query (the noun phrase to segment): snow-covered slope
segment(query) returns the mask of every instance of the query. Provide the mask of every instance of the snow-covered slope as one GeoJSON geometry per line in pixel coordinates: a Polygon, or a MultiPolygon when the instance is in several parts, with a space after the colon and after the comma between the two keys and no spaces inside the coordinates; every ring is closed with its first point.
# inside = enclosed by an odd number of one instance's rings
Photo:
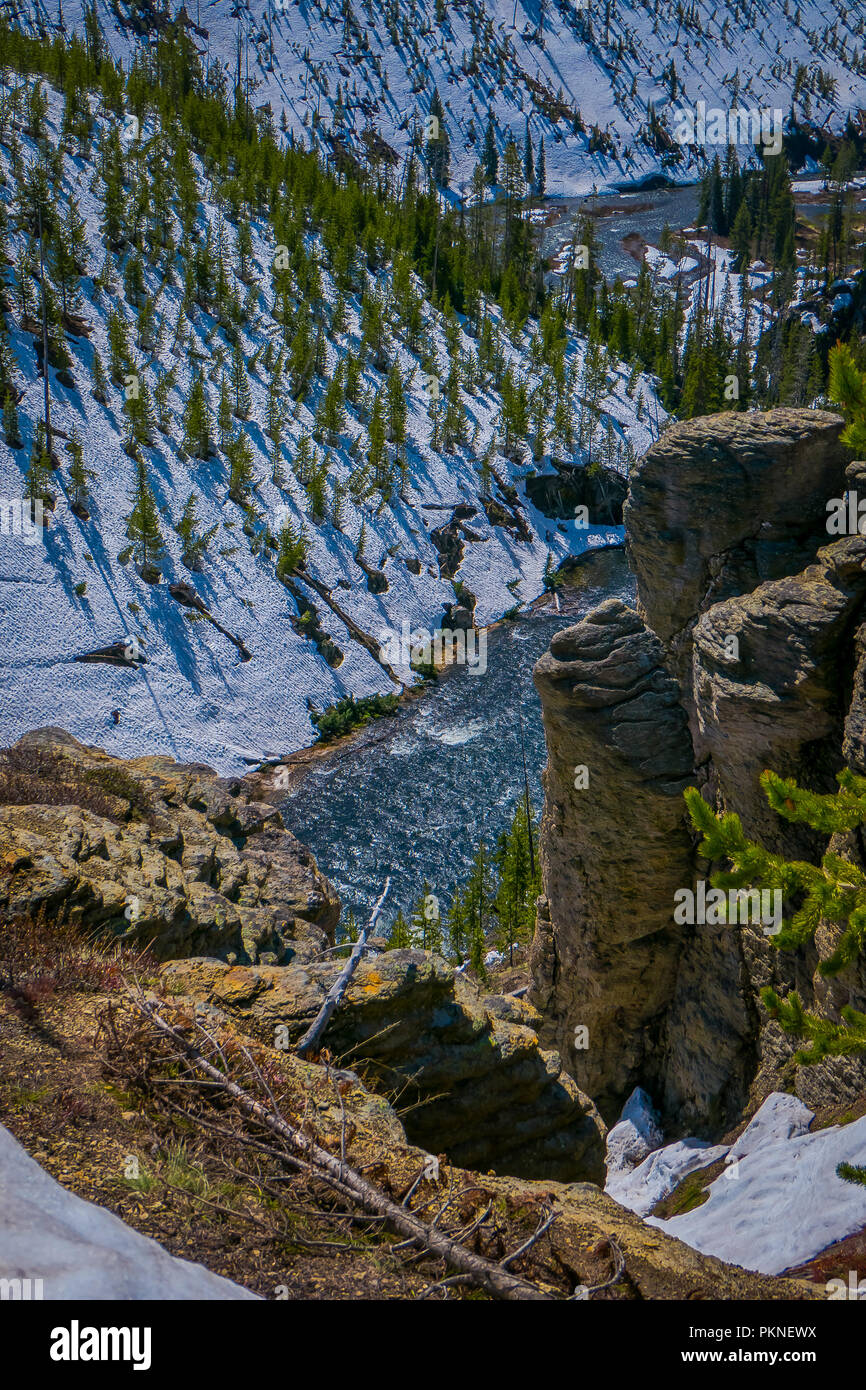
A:
{"type": "MultiPolygon", "coordinates": [[[[467,185],[484,143],[489,110],[493,112],[500,156],[510,133],[522,147],[527,123],[534,148],[545,141],[548,191],[555,195],[602,189],[664,172],[679,182],[695,177],[697,166],[660,141],[647,140],[650,106],[672,136],[678,106],[778,110],[818,129],[842,130],[847,115],[866,107],[866,14],[858,4],[828,6],[824,0],[685,0],[674,5],[655,0],[453,0],[353,0],[188,0],[186,8],[200,49],[236,73],[240,41],[242,77],[249,77],[255,103],[284,114],[295,135],[341,128],[346,143],[356,150],[363,131],[374,130],[396,151],[406,153],[415,125],[423,126],[434,85],[440,91],[451,149],[451,184],[456,191],[467,185]]],[[[161,6],[121,1],[98,9],[114,54],[127,57],[161,6]]],[[[62,7],[66,26],[80,26],[84,0],[66,0],[62,7]]],[[[38,0],[38,14],[56,19],[59,0],[38,0]]],[[[37,0],[22,0],[23,13],[32,13],[37,0]]]]}
{"type": "MultiPolygon", "coordinates": [[[[154,349],[136,352],[137,366],[150,390],[167,369],[177,374],[168,402],[168,426],[145,452],[168,553],[161,584],[149,585],[123,556],[137,466],[122,448],[124,387],[111,386],[104,405],[92,396],[93,349],[108,362],[107,315],[119,308],[132,338],[136,327],[117,262],[110,290],[94,283],[104,263],[102,183],[95,162],[66,150],[59,203],[63,213],[74,198],[87,228],[81,312],[91,331],[68,340],[74,385],[64,384],[51,369],[53,425],[67,435],[77,430],[94,479],[88,521],[69,508],[69,458],[60,439],[54,444],[61,466],[49,480],[58,501],[42,543],[14,534],[0,534],[0,717],[4,743],[32,727],[58,725],[121,756],[160,752],[230,770],[310,743],[309,698],[321,709],[343,697],[395,689],[381,663],[357,640],[320,594],[296,582],[344,656],[333,668],[298,627],[299,605],[276,576],[273,553],[260,541],[287,513],[310,537],[309,569],[340,609],[377,643],[388,630],[438,626],[456,588],[441,576],[431,531],[447,522],[458,502],[474,508],[457,577],[477,596],[476,623],[483,626],[541,591],[545,563],[617,535],[616,530],[551,521],[533,509],[520,482],[527,466],[494,452],[491,465],[506,487],[515,483],[528,538],[508,525],[490,523],[483,507],[480,463],[498,421],[502,400],[492,387],[462,393],[468,440],[448,453],[430,447],[432,424],[419,360],[394,331],[389,338],[389,359],[398,361],[407,385],[407,481],[390,506],[346,492],[341,526],[311,520],[309,498],[292,472],[300,437],[314,433],[314,411],[339,361],[359,348],[359,296],[347,297],[345,329],[327,341],[327,369],[304,404],[288,398],[281,453],[285,482],[274,485],[266,425],[268,372],[261,366],[263,346],[282,337],[271,313],[272,234],[254,222],[251,287],[230,275],[241,299],[252,293],[255,303],[241,343],[251,370],[252,407],[249,422],[233,422],[253,446],[255,535],[244,535],[245,511],[228,497],[228,467],[223,453],[204,461],[181,455],[182,416],[195,368],[202,367],[214,411],[223,367],[232,356],[212,316],[197,308],[175,336],[183,290],[177,274],[159,290],[154,349]],[[202,528],[218,527],[199,575],[184,568],[175,527],[191,490],[197,495],[202,528]],[[251,656],[245,661],[229,638],[169,596],[168,585],[189,582],[221,627],[241,640],[251,656]],[[133,639],[147,658],[138,668],[75,661],[96,648],[133,639]],[[374,594],[354,557],[363,524],[367,565],[384,568],[388,590],[374,594]]],[[[0,499],[19,499],[44,392],[35,353],[39,332],[25,332],[16,306],[8,315],[22,448],[0,444],[0,499]]],[[[611,364],[602,409],[620,449],[641,453],[664,418],[649,382],[611,364]]],[[[349,409],[345,431],[331,447],[315,447],[328,462],[328,514],[337,482],[345,486],[368,450],[368,412],[349,409]]],[[[529,358],[533,324],[515,345],[503,331],[502,349],[531,389],[539,380],[529,358]]],[[[445,358],[443,318],[426,303],[423,348],[445,358]]],[[[1,197],[10,208],[16,184],[8,147],[0,145],[1,197]]],[[[217,230],[221,214],[204,198],[194,240],[217,230]]],[[[50,144],[59,142],[61,98],[51,92],[47,124],[50,144]]],[[[385,387],[385,374],[365,366],[363,395],[385,387]]],[[[307,249],[320,257],[325,297],[332,304],[337,295],[312,236],[307,249]]],[[[236,262],[236,226],[223,217],[227,260],[236,262]]],[[[572,338],[566,359],[580,369],[586,344],[572,338]]],[[[34,159],[35,141],[25,133],[19,139],[25,164],[34,159]]],[[[478,343],[461,332],[460,352],[474,359],[478,343]]],[[[14,230],[7,238],[13,264],[24,237],[14,230]]],[[[156,295],[159,275],[145,265],[146,290],[156,295]]],[[[391,281],[387,267],[377,277],[383,297],[391,281]]]]}
{"type": "Polygon", "coordinates": [[[654,1225],[702,1252],[762,1273],[775,1274],[797,1267],[866,1226],[866,1187],[839,1178],[836,1169],[842,1163],[861,1167],[866,1159],[866,1119],[809,1131],[815,1116],[797,1097],[781,1092],[770,1094],[734,1144],[712,1146],[691,1138],[647,1152],[647,1143],[658,1140],[652,1108],[646,1093],[638,1090],[631,1096],[620,1122],[609,1132],[607,1194],[654,1225]],[[723,1159],[726,1169],[709,1185],[707,1200],[681,1215],[666,1219],[647,1216],[655,1204],[673,1191],[688,1174],[723,1159]]]}
{"type": "Polygon", "coordinates": [[[23,1282],[24,1290],[17,1297],[56,1300],[251,1300],[257,1295],[197,1264],[170,1255],[161,1245],[130,1227],[111,1212],[64,1189],[21,1147],[6,1128],[0,1125],[0,1279],[23,1282]]]}

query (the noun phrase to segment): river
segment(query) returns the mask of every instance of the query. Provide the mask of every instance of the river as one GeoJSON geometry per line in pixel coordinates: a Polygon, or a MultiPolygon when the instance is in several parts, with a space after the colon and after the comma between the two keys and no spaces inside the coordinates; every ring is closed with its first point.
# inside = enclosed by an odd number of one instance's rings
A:
{"type": "Polygon", "coordinates": [[[546,759],[540,707],[531,679],[532,667],[558,629],[571,624],[609,595],[633,602],[633,584],[620,551],[594,562],[586,588],[563,593],[563,612],[538,607],[514,623],[504,623],[488,632],[487,669],[484,675],[453,667],[427,694],[401,707],[396,717],[375,721],[331,758],[312,765],[282,808],[285,823],[312,851],[320,868],[333,881],[345,908],[365,920],[389,873],[393,881],[382,923],[390,923],[399,907],[407,914],[419,897],[425,879],[446,906],[453,885],[465,880],[478,840],[483,836],[490,846],[510,821],[515,802],[524,789],[518,711],[522,720],[532,802],[537,810],[541,804],[540,775],[546,759]]]}

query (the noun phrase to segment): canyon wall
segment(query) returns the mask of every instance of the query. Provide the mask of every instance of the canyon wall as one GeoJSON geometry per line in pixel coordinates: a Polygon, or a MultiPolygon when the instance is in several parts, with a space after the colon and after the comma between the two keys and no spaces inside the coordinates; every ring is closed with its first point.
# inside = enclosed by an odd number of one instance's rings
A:
{"type": "MultiPolygon", "coordinates": [[[[776,851],[817,860],[825,844],[811,830],[784,822],[768,808],[757,779],[766,767],[828,792],[843,764],[866,773],[866,540],[859,536],[829,539],[826,502],[856,484],[864,465],[850,464],[839,416],[817,411],[779,409],[763,414],[723,414],[671,427],[634,468],[624,512],[628,556],[637,583],[637,612],[611,600],[556,637],[535,670],[548,746],[541,848],[544,884],[532,954],[532,1001],[545,1017],[542,1039],[559,1050],[571,1072],[611,1122],[634,1084],[647,1087],[673,1132],[718,1133],[775,1089],[795,1089],[812,1108],[864,1092],[864,1063],[841,1058],[805,1069],[794,1062],[792,1041],[769,1018],[758,996],[764,986],[798,990],[806,1006],[835,1019],[842,1004],[866,1007],[866,973],[858,966],[831,982],[816,975],[817,951],[780,952],[759,926],[676,925],[674,893],[708,879],[714,867],[700,860],[681,792],[693,784],[716,809],[739,812],[746,832],[776,851]]],[[[822,926],[817,945],[825,949],[834,928],[822,926]]],[[[844,850],[862,859],[862,846],[853,840],[844,850]]]]}

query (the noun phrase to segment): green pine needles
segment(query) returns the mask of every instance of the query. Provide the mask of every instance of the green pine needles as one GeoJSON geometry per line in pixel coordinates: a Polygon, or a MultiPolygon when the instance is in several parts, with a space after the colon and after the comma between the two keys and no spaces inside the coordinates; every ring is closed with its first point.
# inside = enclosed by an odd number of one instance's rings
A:
{"type": "MultiPolygon", "coordinates": [[[[857,960],[866,942],[866,876],[853,862],[827,848],[819,865],[785,858],[746,838],[738,814],[717,815],[703,800],[697,788],[688,788],[684,794],[692,822],[703,835],[699,852],[712,861],[729,860],[731,868],[717,872],[711,879],[713,887],[724,889],[755,888],[780,890],[788,913],[773,943],[781,950],[796,950],[811,942],[822,919],[843,928],[832,953],[818,964],[821,976],[834,977],[857,960]]],[[[829,795],[808,791],[768,770],[761,774],[762,787],[773,810],[792,823],[805,824],[828,836],[851,831],[866,823],[866,779],[846,769],[836,775],[840,790],[829,795]]],[[[769,987],[760,996],[770,1013],[791,1035],[808,1040],[812,1046],[795,1054],[800,1064],[812,1064],[828,1056],[866,1053],[866,1015],[848,1006],[842,1007],[840,1025],[805,1012],[799,997],[794,991],[783,1000],[769,987]]]]}
{"type": "Polygon", "coordinates": [[[866,457],[866,374],[857,367],[852,349],[848,344],[838,343],[830,351],[828,358],[829,372],[828,393],[832,401],[840,405],[848,418],[846,428],[841,437],[843,442],[854,450],[857,458],[866,457]]]}

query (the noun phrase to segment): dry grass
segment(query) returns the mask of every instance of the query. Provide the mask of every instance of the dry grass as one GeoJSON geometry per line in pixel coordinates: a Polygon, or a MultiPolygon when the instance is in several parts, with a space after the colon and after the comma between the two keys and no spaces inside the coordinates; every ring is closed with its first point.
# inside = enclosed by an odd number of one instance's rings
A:
{"type": "Polygon", "coordinates": [[[0,805],[75,805],[119,824],[133,820],[150,820],[153,809],[142,787],[121,767],[109,765],[87,768],[81,767],[59,752],[53,752],[42,748],[16,746],[0,749],[0,805]]]}

